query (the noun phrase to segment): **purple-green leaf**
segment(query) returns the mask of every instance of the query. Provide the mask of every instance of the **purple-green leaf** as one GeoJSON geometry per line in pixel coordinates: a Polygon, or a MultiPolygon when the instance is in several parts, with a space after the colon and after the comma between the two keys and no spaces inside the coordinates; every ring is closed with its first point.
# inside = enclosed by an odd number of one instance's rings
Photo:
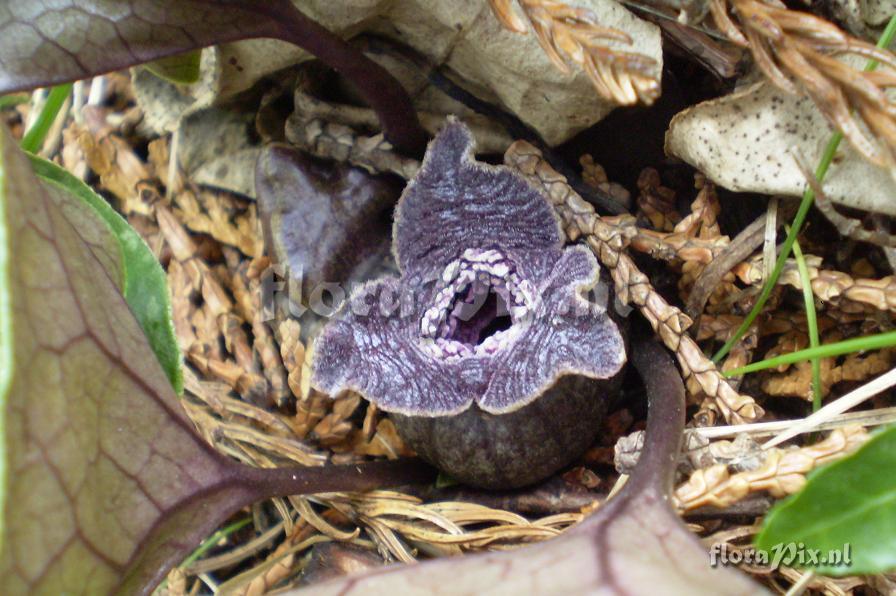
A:
{"type": "Polygon", "coordinates": [[[249,38],[268,37],[288,41],[304,48],[341,73],[357,87],[380,117],[387,138],[404,151],[422,153],[426,138],[406,93],[387,71],[326,29],[302,14],[290,0],[138,0],[64,0],[53,2],[1,0],[0,9],[0,93],[28,89],[81,79],[212,45],[249,38]]]}
{"type": "MultiPolygon", "coordinates": [[[[217,486],[229,479],[222,457],[195,437],[168,380],[122,296],[109,262],[98,259],[96,252],[116,253],[118,245],[101,220],[86,205],[80,210],[77,229],[53,195],[37,182],[30,164],[4,129],[0,137],[2,162],[3,250],[7,258],[1,282],[8,300],[3,306],[2,340],[10,377],[5,396],[5,457],[2,550],[0,554],[0,579],[10,593],[81,591],[110,591],[133,567],[140,545],[163,530],[162,515],[173,510],[217,505],[232,510],[241,499],[239,490],[223,491],[217,486]],[[190,507],[190,496],[200,490],[210,492],[208,504],[197,502],[190,507]]],[[[185,527],[181,538],[193,543],[214,526],[216,519],[209,517],[193,534],[185,527]]]]}
{"type": "Polygon", "coordinates": [[[4,127],[0,132],[0,402],[0,449],[0,583],[5,593],[147,593],[170,567],[182,559],[217,525],[242,506],[275,495],[340,490],[357,490],[420,479],[424,474],[418,466],[388,462],[343,467],[254,469],[226,459],[196,435],[145,335],[121,292],[119,243],[96,212],[77,198],[67,197],[62,186],[40,185],[28,161],[4,127]]]}

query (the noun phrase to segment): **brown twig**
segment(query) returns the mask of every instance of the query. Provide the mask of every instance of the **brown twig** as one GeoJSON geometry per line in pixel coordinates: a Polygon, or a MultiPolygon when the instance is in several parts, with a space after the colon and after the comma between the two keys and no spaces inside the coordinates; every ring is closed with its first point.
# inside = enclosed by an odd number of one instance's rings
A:
{"type": "Polygon", "coordinates": [[[691,57],[702,65],[710,72],[722,79],[727,79],[738,75],[740,64],[746,50],[726,44],[721,44],[702,31],[666,17],[659,17],[650,12],[639,15],[660,27],[665,35],[691,57]]]}
{"type": "Polygon", "coordinates": [[[761,417],[764,412],[751,397],[740,394],[732,388],[714,365],[686,332],[692,323],[691,319],[660,296],[624,249],[636,232],[634,226],[614,226],[598,216],[591,205],[586,202],[566,183],[565,179],[550,167],[533,146],[519,141],[510,146],[505,156],[505,163],[518,171],[534,185],[543,190],[561,219],[563,228],[569,237],[583,239],[594,252],[603,266],[609,269],[616,285],[617,296],[622,303],[632,303],[637,306],[667,347],[675,353],[686,379],[715,400],[728,423],[753,421],[761,417]]]}
{"type": "Polygon", "coordinates": [[[358,89],[380,118],[386,139],[401,151],[415,157],[422,156],[428,137],[419,122],[410,98],[399,82],[384,68],[364,55],[348,43],[302,13],[296,7],[290,10],[279,4],[274,7],[258,9],[266,12],[270,11],[274,36],[302,47],[342,74],[353,85],[358,89]]]}
{"type": "MultiPolygon", "coordinates": [[[[896,311],[896,277],[888,276],[877,279],[855,278],[841,271],[820,269],[821,257],[809,254],[805,255],[809,270],[809,276],[814,296],[825,302],[832,303],[845,312],[866,312],[868,305],[879,311],[896,311]]],[[[763,278],[762,256],[738,264],[733,270],[741,282],[752,285],[761,285],[763,278]]],[[[788,285],[799,290],[803,287],[795,260],[790,259],[785,264],[777,283],[781,285],[788,285]]]]}
{"type": "Polygon", "coordinates": [[[673,499],[678,508],[685,511],[708,505],[723,508],[733,504],[752,492],[765,491],[778,498],[797,492],[806,483],[806,474],[821,464],[840,458],[855,450],[870,437],[863,427],[853,426],[833,431],[825,440],[810,446],[793,449],[771,449],[763,453],[764,460],[758,468],[731,475],[726,464],[718,464],[694,472],[686,483],[676,489],[673,499]]]}
{"type": "Polygon", "coordinates": [[[425,502],[450,501],[470,502],[496,509],[512,511],[528,515],[550,515],[558,513],[566,513],[579,512],[593,506],[606,496],[589,491],[580,485],[571,484],[557,477],[553,477],[544,483],[536,486],[512,491],[504,491],[498,492],[473,489],[460,485],[444,488],[435,485],[417,487],[416,491],[425,502]]]}
{"type": "Polygon", "coordinates": [[[735,266],[749,256],[763,241],[766,216],[763,214],[743,230],[705,267],[696,280],[686,303],[685,312],[696,321],[703,311],[707,301],[724,276],[735,266]]]}
{"type": "Polygon", "coordinates": [[[863,228],[861,220],[848,217],[837,211],[831,200],[826,194],[815,175],[800,157],[794,156],[795,162],[815,195],[815,205],[836,228],[841,235],[858,241],[871,243],[883,247],[891,248],[896,247],[896,235],[890,234],[880,229],[868,230],[863,228]]]}

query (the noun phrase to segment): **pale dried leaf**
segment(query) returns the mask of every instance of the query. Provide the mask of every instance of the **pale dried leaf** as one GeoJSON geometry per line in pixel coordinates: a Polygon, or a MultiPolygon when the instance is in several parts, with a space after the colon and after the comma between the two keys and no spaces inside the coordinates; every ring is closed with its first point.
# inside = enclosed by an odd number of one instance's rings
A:
{"type": "MultiPolygon", "coordinates": [[[[730,95],[699,104],[680,113],[673,119],[666,137],[666,151],[688,162],[717,184],[734,191],[801,196],[806,186],[805,178],[794,159],[794,154],[811,163],[816,163],[832,133],[825,119],[809,99],[790,96],[768,83],[761,83],[730,95]]],[[[824,181],[824,192],[835,202],[858,209],[896,215],[896,204],[893,200],[892,190],[894,183],[888,171],[865,160],[849,145],[843,143],[824,181]]]]}
{"type": "MultiPolygon", "coordinates": [[[[367,31],[395,37],[423,54],[434,63],[447,65],[469,85],[484,91],[539,132],[549,144],[558,144],[604,117],[616,104],[595,98],[594,88],[584,72],[565,74],[554,68],[533,35],[520,35],[504,28],[485,3],[478,0],[444,0],[408,3],[373,0],[353,3],[349,11],[344,4],[320,0],[294,1],[304,13],[335,33],[348,37],[367,31]]],[[[624,49],[654,61],[653,71],[658,79],[662,66],[660,31],[656,26],[639,19],[613,0],[578,0],[577,6],[591,11],[602,27],[620,31],[635,41],[624,49]]],[[[235,58],[244,71],[233,72],[224,64],[222,88],[235,91],[270,73],[273,66],[282,66],[294,59],[277,47],[259,46],[257,41],[232,43],[220,56],[228,64],[235,58]],[[256,58],[258,52],[273,51],[271,63],[256,58]]]]}

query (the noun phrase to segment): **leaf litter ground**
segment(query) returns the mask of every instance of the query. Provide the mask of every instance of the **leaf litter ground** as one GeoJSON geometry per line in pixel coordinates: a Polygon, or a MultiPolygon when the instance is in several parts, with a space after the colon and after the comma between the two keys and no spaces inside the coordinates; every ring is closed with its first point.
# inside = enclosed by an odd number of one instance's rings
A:
{"type": "MultiPolygon", "coordinates": [[[[146,241],[168,273],[177,338],[185,357],[183,405],[201,435],[223,453],[255,466],[322,465],[410,455],[390,421],[356,394],[332,399],[308,387],[308,352],[297,320],[270,320],[262,302],[262,285],[271,264],[265,253],[254,203],[239,196],[197,185],[170,170],[170,138],[146,138],[140,134],[140,113],[133,103],[126,75],[107,76],[108,109],[89,108],[54,131],[44,147],[53,158],[108,197],[146,241]]],[[[240,513],[201,547],[203,552],[172,572],[164,589],[173,595],[207,591],[212,587],[250,594],[319,581],[331,575],[380,565],[492,549],[509,549],[558,535],[598,507],[615,485],[614,446],[619,438],[643,427],[643,408],[636,396],[610,414],[598,442],[575,466],[539,487],[511,493],[486,493],[452,485],[362,494],[334,494],[276,499],[240,513]]],[[[637,183],[637,228],[631,228],[631,250],[667,262],[667,271],[646,267],[653,288],[673,302],[683,302],[696,288],[711,287],[688,314],[700,320],[692,335],[704,345],[723,340],[740,322],[764,275],[761,259],[738,258],[729,272],[710,280],[713,262],[745,244],[755,253],[757,233],[729,237],[722,232],[722,203],[713,187],[698,178],[698,188],[667,188],[656,170],[645,170],[637,183]]],[[[811,447],[758,454],[754,442],[688,440],[691,477],[675,491],[676,503],[706,543],[724,542],[736,550],[748,545],[773,497],[794,493],[814,466],[851,450],[867,436],[862,429],[848,428],[811,447]],[[753,452],[757,465],[743,471],[718,465],[753,452]]],[[[824,305],[818,323],[824,344],[889,326],[896,293],[884,253],[858,244],[825,242],[833,232],[823,221],[813,221],[802,239],[813,293],[824,305]]],[[[808,346],[808,335],[798,290],[803,284],[795,263],[786,269],[760,327],[728,356],[724,369],[808,346]]],[[[759,397],[774,419],[801,416],[811,395],[811,369],[808,362],[747,377],[738,390],[759,397]]],[[[823,391],[844,390],[891,368],[893,352],[888,350],[821,361],[823,391]]],[[[888,578],[813,578],[810,589],[836,594],[886,589],[888,578]]],[[[715,399],[690,378],[691,419],[712,422],[723,416],[715,399]]],[[[787,587],[803,574],[787,567],[775,571],[744,565],[743,569],[772,587],[787,587]]],[[[584,178],[596,187],[624,195],[588,156],[582,156],[584,178]]],[[[5,109],[3,116],[19,136],[28,105],[5,109]]],[[[884,416],[891,402],[880,396],[873,405],[884,416]]]]}

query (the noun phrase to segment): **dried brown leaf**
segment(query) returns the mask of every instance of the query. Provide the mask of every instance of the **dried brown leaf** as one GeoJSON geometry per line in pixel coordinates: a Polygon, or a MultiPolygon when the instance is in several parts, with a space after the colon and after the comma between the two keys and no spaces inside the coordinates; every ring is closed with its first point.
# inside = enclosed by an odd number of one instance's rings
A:
{"type": "Polygon", "coordinates": [[[493,13],[507,29],[520,33],[527,32],[526,20],[532,28],[541,47],[557,68],[565,73],[570,71],[568,60],[576,63],[586,72],[598,93],[603,97],[622,105],[641,103],[651,105],[661,92],[656,61],[649,57],[622,49],[633,40],[622,31],[601,26],[592,11],[553,0],[517,0],[524,18],[514,11],[510,0],[489,0],[493,13]]]}

